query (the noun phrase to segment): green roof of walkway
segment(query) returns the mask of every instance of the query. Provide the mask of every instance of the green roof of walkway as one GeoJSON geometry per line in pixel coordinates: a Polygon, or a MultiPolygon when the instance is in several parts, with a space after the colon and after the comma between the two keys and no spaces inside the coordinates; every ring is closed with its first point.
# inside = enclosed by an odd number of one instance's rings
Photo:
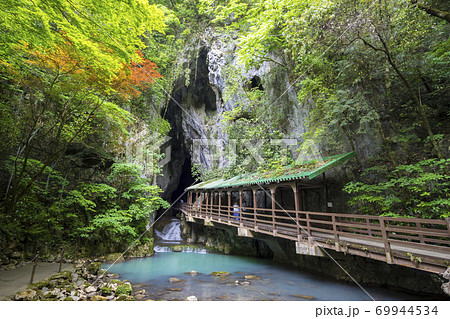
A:
{"type": "Polygon", "coordinates": [[[273,171],[257,172],[236,176],[230,179],[226,179],[219,178],[202,182],[189,187],[185,190],[210,189],[227,188],[252,185],[272,183],[303,179],[308,179],[310,180],[328,170],[346,161],[355,156],[355,152],[326,157],[321,159],[308,161],[298,164],[286,166],[281,169],[273,171]]]}

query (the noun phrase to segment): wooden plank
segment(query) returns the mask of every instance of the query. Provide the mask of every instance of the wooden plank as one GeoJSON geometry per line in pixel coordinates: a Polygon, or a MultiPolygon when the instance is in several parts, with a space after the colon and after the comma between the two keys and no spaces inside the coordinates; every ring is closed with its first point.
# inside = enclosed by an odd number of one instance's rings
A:
{"type": "Polygon", "coordinates": [[[401,229],[403,228],[391,227],[386,227],[386,231],[393,232],[414,234],[417,235],[423,235],[439,237],[448,237],[448,236],[445,231],[443,232],[436,230],[431,231],[427,230],[428,231],[422,230],[423,231],[416,230],[416,231],[401,229]]]}

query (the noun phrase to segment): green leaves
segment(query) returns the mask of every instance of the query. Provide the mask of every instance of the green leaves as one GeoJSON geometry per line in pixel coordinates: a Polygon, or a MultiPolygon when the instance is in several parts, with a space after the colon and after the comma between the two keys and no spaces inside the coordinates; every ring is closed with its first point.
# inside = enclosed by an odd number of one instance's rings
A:
{"type": "Polygon", "coordinates": [[[350,182],[345,186],[344,190],[353,196],[348,202],[366,213],[376,215],[381,213],[389,215],[426,218],[444,218],[449,217],[450,201],[450,177],[449,173],[450,165],[450,159],[436,160],[438,159],[429,159],[414,164],[400,165],[390,172],[387,172],[382,182],[374,180],[370,183],[356,182],[350,182]]]}

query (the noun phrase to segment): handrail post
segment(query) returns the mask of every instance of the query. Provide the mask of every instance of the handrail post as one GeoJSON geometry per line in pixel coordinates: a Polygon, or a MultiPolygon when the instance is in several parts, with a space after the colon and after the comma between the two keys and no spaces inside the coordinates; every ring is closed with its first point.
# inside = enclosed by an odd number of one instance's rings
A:
{"type": "Polygon", "coordinates": [[[449,217],[445,218],[445,219],[447,227],[447,231],[450,238],[450,217],[449,217]]]}
{"type": "Polygon", "coordinates": [[[381,230],[384,246],[385,249],[386,261],[388,264],[392,264],[393,262],[390,244],[389,242],[388,235],[386,229],[385,219],[383,217],[379,217],[379,219],[381,230]]]}
{"type": "Polygon", "coordinates": [[[272,222],[273,232],[273,236],[276,236],[277,234],[276,226],[275,221],[275,207],[276,209],[275,202],[275,190],[274,188],[270,188],[271,195],[272,209],[272,222]]]}
{"type": "Polygon", "coordinates": [[[333,231],[335,246],[335,250],[339,252],[340,250],[339,239],[339,235],[337,231],[336,219],[336,215],[334,214],[332,214],[332,221],[333,231]]]}
{"type": "Polygon", "coordinates": [[[309,212],[305,212],[306,221],[307,225],[307,233],[308,237],[311,237],[312,236],[310,226],[310,219],[309,212]]]}
{"type": "Polygon", "coordinates": [[[416,228],[418,229],[419,233],[418,232],[420,243],[425,243],[424,241],[424,237],[422,233],[420,233],[420,232],[422,228],[421,223],[419,222],[414,223],[416,224],[416,228]]]}
{"type": "Polygon", "coordinates": [[[243,228],[243,223],[242,216],[243,218],[242,210],[243,212],[242,195],[242,190],[239,190],[239,220],[238,219],[241,228],[242,226],[243,228]]]}
{"type": "Polygon", "coordinates": [[[253,201],[254,221],[254,228],[256,232],[258,230],[257,221],[257,201],[256,194],[257,190],[254,188],[252,189],[253,197],[253,201]]]}
{"type": "Polygon", "coordinates": [[[221,220],[221,193],[223,192],[219,191],[219,195],[218,204],[219,208],[218,206],[218,218],[220,222],[221,220]]]}
{"type": "Polygon", "coordinates": [[[39,253],[39,249],[36,249],[36,254],[34,258],[34,262],[32,270],[32,272],[29,284],[32,284],[34,280],[34,277],[38,261],[39,253]]]}
{"type": "MultiPolygon", "coordinates": [[[[366,222],[367,227],[368,226],[370,226],[370,222],[369,218],[365,218],[366,222]]],[[[372,236],[372,229],[369,227],[368,228],[368,235],[371,236],[372,236]]]]}
{"type": "Polygon", "coordinates": [[[65,245],[62,250],[61,257],[59,265],[59,269],[58,272],[61,272],[62,268],[62,265],[65,252],[65,245]]]}
{"type": "Polygon", "coordinates": [[[231,223],[231,192],[229,191],[227,191],[228,201],[228,219],[227,217],[228,225],[232,224],[231,223]]]}

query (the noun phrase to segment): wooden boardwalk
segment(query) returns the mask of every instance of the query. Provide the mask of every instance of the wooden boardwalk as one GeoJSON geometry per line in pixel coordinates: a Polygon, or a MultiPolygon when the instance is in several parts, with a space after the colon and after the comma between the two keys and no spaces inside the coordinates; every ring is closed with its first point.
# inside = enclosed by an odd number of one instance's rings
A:
{"type": "Polygon", "coordinates": [[[255,237],[259,233],[295,241],[298,253],[321,256],[324,248],[340,252],[374,259],[391,264],[395,264],[435,273],[443,273],[450,264],[450,219],[442,220],[385,217],[377,216],[313,212],[260,208],[250,208],[240,207],[238,212],[234,212],[235,207],[216,205],[203,205],[195,204],[180,204],[180,210],[186,215],[187,221],[203,220],[206,225],[224,224],[238,229],[238,234],[242,236],[255,237]]]}

